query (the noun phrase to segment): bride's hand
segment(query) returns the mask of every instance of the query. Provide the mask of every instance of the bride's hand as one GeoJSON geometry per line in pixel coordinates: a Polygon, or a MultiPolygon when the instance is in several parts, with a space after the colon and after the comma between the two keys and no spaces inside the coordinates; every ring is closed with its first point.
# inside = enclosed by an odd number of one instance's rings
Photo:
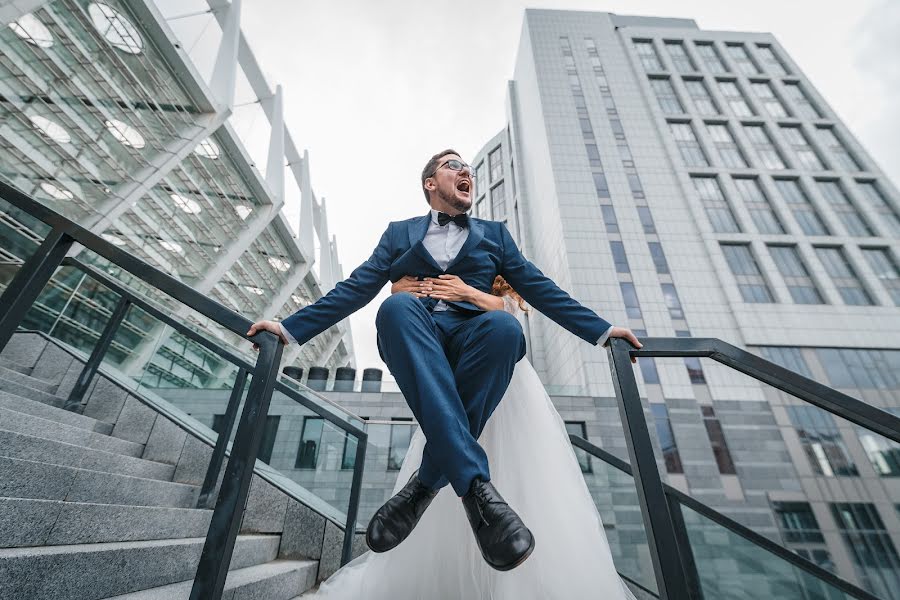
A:
{"type": "MultiPolygon", "coordinates": [[[[604,344],[605,347],[609,345],[608,339],[613,337],[622,338],[626,340],[634,346],[635,348],[640,349],[642,345],[630,329],[619,327],[613,327],[607,340],[604,344]]],[[[636,364],[637,358],[635,357],[631,357],[631,362],[636,364]]]]}
{"type": "Polygon", "coordinates": [[[423,297],[428,295],[425,290],[426,288],[426,283],[418,280],[415,276],[408,275],[403,277],[396,282],[392,284],[391,290],[391,294],[402,292],[412,293],[415,297],[423,297]]]}
{"type": "Polygon", "coordinates": [[[443,274],[436,278],[425,278],[425,282],[431,286],[430,297],[440,300],[451,301],[464,301],[471,302],[475,295],[480,293],[477,289],[472,287],[467,284],[456,275],[443,274]]]}

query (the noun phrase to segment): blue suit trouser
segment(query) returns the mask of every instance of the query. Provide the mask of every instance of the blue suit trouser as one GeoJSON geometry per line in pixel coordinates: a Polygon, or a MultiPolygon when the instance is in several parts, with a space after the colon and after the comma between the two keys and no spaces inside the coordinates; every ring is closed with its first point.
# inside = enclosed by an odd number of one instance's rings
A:
{"type": "Polygon", "coordinates": [[[475,476],[487,482],[490,478],[487,456],[477,441],[488,419],[505,393],[517,362],[525,355],[526,345],[521,326],[514,316],[500,309],[475,315],[451,310],[430,312],[419,299],[408,293],[395,293],[381,304],[376,320],[378,347],[381,356],[392,374],[425,435],[426,443],[418,476],[423,483],[435,489],[450,483],[458,496],[464,496],[475,476]]]}

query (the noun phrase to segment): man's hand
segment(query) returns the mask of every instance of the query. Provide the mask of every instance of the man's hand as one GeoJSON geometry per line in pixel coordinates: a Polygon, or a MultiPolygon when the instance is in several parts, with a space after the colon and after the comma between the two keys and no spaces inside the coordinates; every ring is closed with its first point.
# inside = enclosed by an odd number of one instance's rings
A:
{"type": "Polygon", "coordinates": [[[456,275],[443,274],[436,278],[425,278],[426,289],[431,291],[427,294],[431,297],[439,300],[452,301],[463,301],[472,302],[473,294],[478,291],[467,284],[456,275]]]}
{"type": "MultiPolygon", "coordinates": [[[[618,327],[613,327],[603,347],[609,346],[609,339],[614,337],[626,339],[630,343],[636,348],[640,349],[642,345],[630,329],[618,327]]],[[[633,364],[637,362],[637,358],[632,356],[631,361],[633,364]]]]}
{"type": "MultiPolygon", "coordinates": [[[[280,340],[283,345],[288,345],[288,340],[282,335],[281,328],[278,322],[270,320],[262,320],[264,321],[259,321],[253,324],[246,335],[250,337],[262,331],[268,331],[275,334],[280,340]]],[[[258,344],[253,343],[253,349],[258,351],[259,347],[258,344]]]]}
{"type": "Polygon", "coordinates": [[[391,294],[402,292],[412,293],[415,297],[423,297],[429,295],[425,292],[426,284],[422,281],[418,281],[416,276],[406,275],[391,285],[391,294]]]}

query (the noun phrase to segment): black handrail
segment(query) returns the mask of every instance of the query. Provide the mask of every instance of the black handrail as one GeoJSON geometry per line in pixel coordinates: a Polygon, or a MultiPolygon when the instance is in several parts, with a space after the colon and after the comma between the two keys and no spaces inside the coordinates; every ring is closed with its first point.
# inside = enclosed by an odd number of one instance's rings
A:
{"type": "MultiPolygon", "coordinates": [[[[830,571],[824,569],[814,563],[791,551],[693,498],[668,484],[662,483],[666,496],[754,544],[829,584],[854,597],[863,600],[880,600],[879,598],[839,577],[830,571]]],[[[568,434],[572,444],[629,476],[633,476],[631,465],[605,450],[574,434],[568,434]]]]}
{"type": "MultiPolygon", "coordinates": [[[[341,560],[342,565],[350,560],[367,442],[366,433],[277,381],[283,346],[274,334],[263,331],[250,338],[245,334],[252,322],[169,275],[128,253],[0,180],[0,198],[50,226],[51,230],[37,249],[23,264],[0,298],[0,351],[6,345],[73,245],[77,242],[155,288],[239,336],[253,341],[260,347],[256,364],[252,365],[173,319],[139,295],[94,269],[75,260],[67,260],[66,264],[79,267],[118,293],[120,300],[76,385],[76,392],[67,403],[73,409],[98,368],[129,306],[136,305],[240,368],[239,373],[251,374],[252,378],[225,471],[191,592],[191,600],[217,600],[221,597],[247,499],[264,426],[272,395],[277,386],[283,392],[357,438],[357,452],[341,560]]],[[[217,446],[221,443],[220,461],[231,430],[220,432],[217,446]]]]}
{"type": "MultiPolygon", "coordinates": [[[[632,357],[708,357],[843,418],[900,443],[900,418],[837,391],[715,338],[641,338],[642,348],[637,349],[624,339],[612,338],[609,343],[610,367],[631,463],[630,470],[635,482],[655,575],[662,599],[689,600],[696,597],[696,572],[680,516],[674,511],[681,508],[670,504],[658,470],[631,362],[632,357]]],[[[857,597],[871,599],[875,597],[851,585],[847,592],[857,597]]],[[[828,571],[820,570],[823,578],[828,571]]],[[[760,545],[770,545],[760,540],[760,545]]]]}

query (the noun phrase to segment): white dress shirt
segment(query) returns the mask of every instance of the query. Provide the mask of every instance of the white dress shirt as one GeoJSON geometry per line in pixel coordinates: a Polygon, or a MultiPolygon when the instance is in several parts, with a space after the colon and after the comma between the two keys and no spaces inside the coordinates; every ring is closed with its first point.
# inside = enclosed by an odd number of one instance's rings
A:
{"type": "MultiPolygon", "coordinates": [[[[423,241],[423,245],[441,269],[446,270],[449,264],[457,255],[467,239],[469,232],[468,227],[460,227],[452,221],[442,226],[438,222],[438,210],[431,209],[431,219],[423,241]]],[[[452,309],[441,299],[433,308],[434,312],[452,309]]],[[[284,326],[278,323],[282,333],[289,343],[297,343],[284,326]]],[[[597,344],[602,346],[607,340],[612,329],[612,325],[600,337],[597,344]]]]}

